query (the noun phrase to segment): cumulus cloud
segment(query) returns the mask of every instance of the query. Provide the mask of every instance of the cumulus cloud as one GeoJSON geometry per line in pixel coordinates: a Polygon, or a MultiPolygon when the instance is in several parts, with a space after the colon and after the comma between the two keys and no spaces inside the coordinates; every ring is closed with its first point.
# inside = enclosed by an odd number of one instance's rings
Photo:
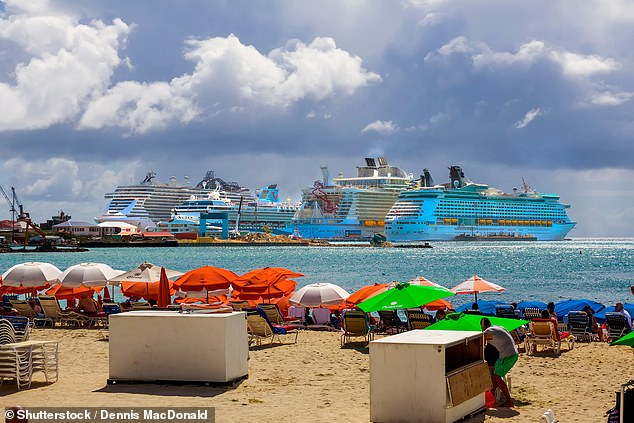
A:
{"type": "Polygon", "coordinates": [[[0,39],[12,42],[30,56],[30,60],[18,64],[14,69],[11,82],[0,82],[0,130],[17,130],[45,128],[55,124],[69,121],[75,118],[89,99],[100,94],[108,85],[114,70],[122,61],[118,51],[125,43],[131,28],[120,19],[114,19],[110,25],[98,19],[86,24],[79,23],[77,18],[52,12],[47,1],[39,0],[35,2],[24,2],[8,1],[5,17],[0,17],[0,39]]]}
{"type": "Polygon", "coordinates": [[[525,114],[525,115],[523,119],[515,123],[515,128],[520,129],[524,128],[530,124],[535,118],[543,114],[542,110],[539,108],[535,108],[530,110],[525,114]]]}
{"type": "Polygon", "coordinates": [[[494,51],[486,43],[470,40],[464,36],[459,36],[451,40],[436,50],[427,54],[424,59],[428,61],[457,54],[470,55],[474,69],[482,69],[488,67],[505,67],[519,65],[531,66],[539,60],[547,60],[559,65],[565,75],[584,77],[599,73],[605,73],[614,71],[620,68],[620,64],[616,60],[598,55],[584,55],[548,46],[543,41],[535,40],[522,44],[515,52],[494,51]]]}
{"type": "Polygon", "coordinates": [[[102,97],[90,103],[80,122],[80,128],[98,128],[106,126],[120,126],[140,133],[163,127],[174,120],[186,123],[209,112],[216,112],[224,110],[244,110],[252,107],[275,108],[287,108],[299,100],[308,99],[315,101],[338,95],[351,95],[359,88],[381,80],[380,76],[363,68],[361,59],[337,47],[332,38],[316,38],[309,44],[293,41],[264,55],[253,46],[244,45],[234,34],[225,38],[217,37],[205,40],[189,40],[185,57],[196,64],[194,71],[167,82],[144,84],[129,81],[117,84],[102,97]]]}
{"type": "Polygon", "coordinates": [[[382,135],[392,135],[400,131],[400,128],[391,121],[385,121],[377,120],[365,126],[361,131],[361,133],[371,132],[375,132],[382,135]]]}
{"type": "Polygon", "coordinates": [[[604,91],[596,94],[592,96],[591,101],[592,104],[602,106],[617,106],[622,104],[630,100],[634,95],[634,93],[630,92],[620,92],[604,91]]]}
{"type": "Polygon", "coordinates": [[[265,54],[250,45],[245,45],[234,35],[187,41],[184,57],[195,65],[192,71],[167,81],[122,81],[112,86],[113,71],[122,64],[132,69],[132,62],[120,54],[133,27],[116,17],[109,25],[97,19],[84,24],[79,18],[56,11],[48,1],[20,2],[12,0],[7,2],[7,11],[0,19],[0,38],[13,43],[25,54],[26,59],[15,66],[12,80],[0,84],[0,130],[20,130],[45,128],[60,123],[77,123],[80,129],[94,129],[112,126],[124,128],[131,133],[142,133],[163,128],[175,122],[182,124],[214,115],[220,111],[232,113],[252,108],[285,109],[301,100],[319,101],[340,95],[350,97],[357,89],[382,80],[379,75],[364,69],[361,58],[337,47],[333,38],[316,37],[309,44],[294,40],[265,54]]]}

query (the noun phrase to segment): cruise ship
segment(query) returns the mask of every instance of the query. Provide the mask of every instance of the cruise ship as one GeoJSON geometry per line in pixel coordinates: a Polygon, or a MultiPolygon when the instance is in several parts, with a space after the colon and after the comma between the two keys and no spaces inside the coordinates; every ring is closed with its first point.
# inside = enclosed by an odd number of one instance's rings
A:
{"type": "MultiPolygon", "coordinates": [[[[283,233],[282,229],[290,222],[299,206],[288,202],[279,202],[279,191],[276,184],[272,184],[256,191],[257,198],[251,198],[243,197],[237,201],[217,190],[210,192],[205,196],[194,196],[174,208],[168,221],[162,221],[157,224],[159,230],[173,232],[171,233],[199,232],[201,213],[227,212],[229,228],[234,232],[262,232],[283,233]]],[[[209,219],[206,223],[206,232],[212,234],[221,230],[217,222],[209,219]]]]}
{"type": "Polygon", "coordinates": [[[353,240],[369,240],[376,234],[385,234],[384,219],[401,192],[411,186],[413,176],[394,166],[389,165],[385,158],[365,158],[365,166],[357,166],[357,177],[344,177],[341,173],[330,182],[328,167],[322,167],[323,180],[315,182],[313,186],[302,189],[302,202],[292,221],[287,227],[287,231],[295,236],[310,239],[353,240]]]}
{"type": "Polygon", "coordinates": [[[109,201],[103,214],[94,218],[98,223],[109,221],[123,221],[145,229],[155,227],[157,222],[170,219],[172,210],[178,205],[194,196],[206,196],[210,193],[217,192],[223,198],[233,201],[238,201],[242,198],[247,201],[255,201],[253,194],[247,189],[234,182],[228,182],[216,177],[213,171],[208,171],[203,179],[195,186],[190,185],[187,176],[183,184],[177,183],[176,178],[171,176],[169,183],[160,183],[155,181],[156,173],[148,172],[143,181],[136,185],[118,186],[114,192],[106,193],[104,198],[109,201]]]}
{"type": "Polygon", "coordinates": [[[535,192],[525,182],[521,191],[514,189],[512,194],[505,193],[495,188],[469,181],[460,166],[450,166],[450,182],[442,185],[435,185],[429,173],[426,169],[419,188],[401,192],[398,199],[391,208],[385,220],[386,235],[389,242],[441,241],[474,239],[481,240],[562,240],[577,223],[572,222],[565,211],[571,206],[561,203],[559,195],[535,192]]]}

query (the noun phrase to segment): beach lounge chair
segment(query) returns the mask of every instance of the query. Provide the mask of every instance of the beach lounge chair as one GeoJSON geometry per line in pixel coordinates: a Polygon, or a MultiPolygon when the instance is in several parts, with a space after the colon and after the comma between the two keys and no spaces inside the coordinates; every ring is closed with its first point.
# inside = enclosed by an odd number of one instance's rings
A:
{"type": "Polygon", "coordinates": [[[259,310],[247,310],[247,329],[252,340],[254,340],[256,345],[261,345],[263,340],[270,339],[270,344],[274,343],[276,339],[281,344],[283,343],[281,337],[283,335],[295,335],[293,343],[297,343],[298,330],[291,327],[288,327],[273,325],[271,323],[263,312],[259,310]]]}
{"type": "Polygon", "coordinates": [[[374,339],[374,333],[370,325],[366,314],[361,311],[352,310],[344,313],[343,316],[343,332],[341,336],[341,345],[342,347],[351,341],[351,338],[364,338],[364,344],[368,345],[370,341],[374,339]]]}
{"type": "Polygon", "coordinates": [[[252,308],[251,307],[248,301],[230,301],[229,304],[235,312],[236,311],[241,311],[244,309],[252,308]]]}
{"type": "Polygon", "coordinates": [[[301,323],[301,321],[296,319],[286,320],[279,309],[276,304],[258,304],[258,308],[264,312],[269,320],[272,324],[285,325],[296,323],[297,324],[301,323]]]}
{"type": "Polygon", "coordinates": [[[399,333],[404,332],[407,328],[407,323],[402,321],[395,310],[380,310],[378,312],[380,319],[379,327],[381,332],[390,333],[399,333]]]}
{"type": "Polygon", "coordinates": [[[512,305],[506,304],[500,304],[502,305],[497,305],[495,308],[495,315],[498,317],[508,318],[515,319],[519,318],[519,316],[516,312],[512,305]]]}
{"type": "Polygon", "coordinates": [[[406,310],[408,326],[410,330],[417,329],[423,329],[429,326],[434,322],[432,316],[423,312],[419,309],[414,309],[412,310],[406,310]]]}
{"type": "Polygon", "coordinates": [[[30,386],[31,382],[32,369],[31,360],[31,352],[32,346],[28,345],[21,347],[13,347],[7,344],[15,344],[16,340],[12,324],[6,320],[0,320],[0,387],[5,379],[15,379],[18,390],[25,385],[30,386]]]}
{"type": "Polygon", "coordinates": [[[130,302],[130,311],[147,310],[153,309],[152,308],[152,306],[146,301],[137,301],[133,302],[130,302]]]}
{"type": "Polygon", "coordinates": [[[84,326],[90,326],[95,322],[89,317],[73,311],[62,311],[57,300],[54,296],[48,296],[42,295],[37,297],[43,313],[46,319],[50,320],[54,325],[57,321],[62,325],[73,325],[77,327],[84,326]]]}
{"type": "Polygon", "coordinates": [[[0,320],[5,320],[11,323],[13,327],[15,334],[16,342],[28,341],[32,324],[27,317],[19,316],[0,316],[0,320]]]}
{"type": "Polygon", "coordinates": [[[525,308],[523,312],[524,319],[527,320],[532,320],[534,319],[541,318],[541,309],[537,308],[525,308]]]}
{"type": "Polygon", "coordinates": [[[552,348],[554,354],[559,356],[561,348],[561,341],[557,339],[557,329],[552,321],[542,320],[534,320],[529,323],[530,335],[526,340],[527,344],[526,350],[528,354],[537,352],[537,347],[540,345],[547,347],[552,348]]]}
{"type": "Polygon", "coordinates": [[[606,322],[608,333],[608,339],[615,340],[632,331],[628,324],[627,320],[623,314],[615,312],[606,312],[605,315],[606,322]]]}
{"type": "Polygon", "coordinates": [[[571,311],[567,314],[568,326],[571,333],[577,340],[581,341],[585,341],[592,342],[595,338],[596,335],[594,334],[590,319],[587,313],[583,311],[571,311]]]}

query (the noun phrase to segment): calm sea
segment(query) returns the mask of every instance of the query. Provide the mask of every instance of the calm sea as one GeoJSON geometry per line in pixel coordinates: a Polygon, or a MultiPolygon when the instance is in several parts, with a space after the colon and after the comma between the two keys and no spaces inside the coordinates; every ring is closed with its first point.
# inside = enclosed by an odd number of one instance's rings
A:
{"type": "MultiPolygon", "coordinates": [[[[309,283],[326,282],[338,284],[351,292],[362,286],[376,282],[407,281],[419,275],[450,288],[475,274],[507,288],[502,294],[490,293],[482,294],[479,298],[509,301],[536,300],[556,302],[568,298],[588,298],[610,305],[617,301],[634,302],[630,289],[634,282],[634,239],[576,239],[562,242],[433,242],[433,249],[410,249],[355,247],[209,247],[187,248],[128,248],[96,249],[80,253],[24,253],[0,254],[0,271],[4,271],[15,264],[28,261],[47,261],[62,269],[81,262],[103,262],[117,269],[128,270],[145,261],[182,271],[208,265],[226,268],[240,274],[259,267],[285,267],[305,274],[305,278],[298,278],[298,287],[309,283]]],[[[455,306],[472,301],[472,296],[455,296],[451,300],[455,306]]]]}

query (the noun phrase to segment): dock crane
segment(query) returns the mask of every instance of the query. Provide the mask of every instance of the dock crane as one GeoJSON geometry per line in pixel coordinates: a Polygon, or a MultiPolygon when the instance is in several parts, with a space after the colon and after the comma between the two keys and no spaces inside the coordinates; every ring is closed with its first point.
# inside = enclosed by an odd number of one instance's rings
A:
{"type": "MultiPolygon", "coordinates": [[[[29,228],[31,228],[41,236],[42,240],[42,247],[46,248],[46,235],[39,227],[32,222],[29,213],[25,212],[23,205],[18,198],[14,187],[11,187],[11,192],[12,196],[10,199],[4,188],[0,184],[0,191],[10,206],[10,210],[12,214],[12,222],[24,222],[25,224],[24,246],[28,245],[28,236],[29,228]],[[18,210],[15,209],[17,204],[18,210]],[[16,220],[16,212],[18,213],[16,220]]],[[[14,235],[12,230],[12,239],[14,235]]]]}

